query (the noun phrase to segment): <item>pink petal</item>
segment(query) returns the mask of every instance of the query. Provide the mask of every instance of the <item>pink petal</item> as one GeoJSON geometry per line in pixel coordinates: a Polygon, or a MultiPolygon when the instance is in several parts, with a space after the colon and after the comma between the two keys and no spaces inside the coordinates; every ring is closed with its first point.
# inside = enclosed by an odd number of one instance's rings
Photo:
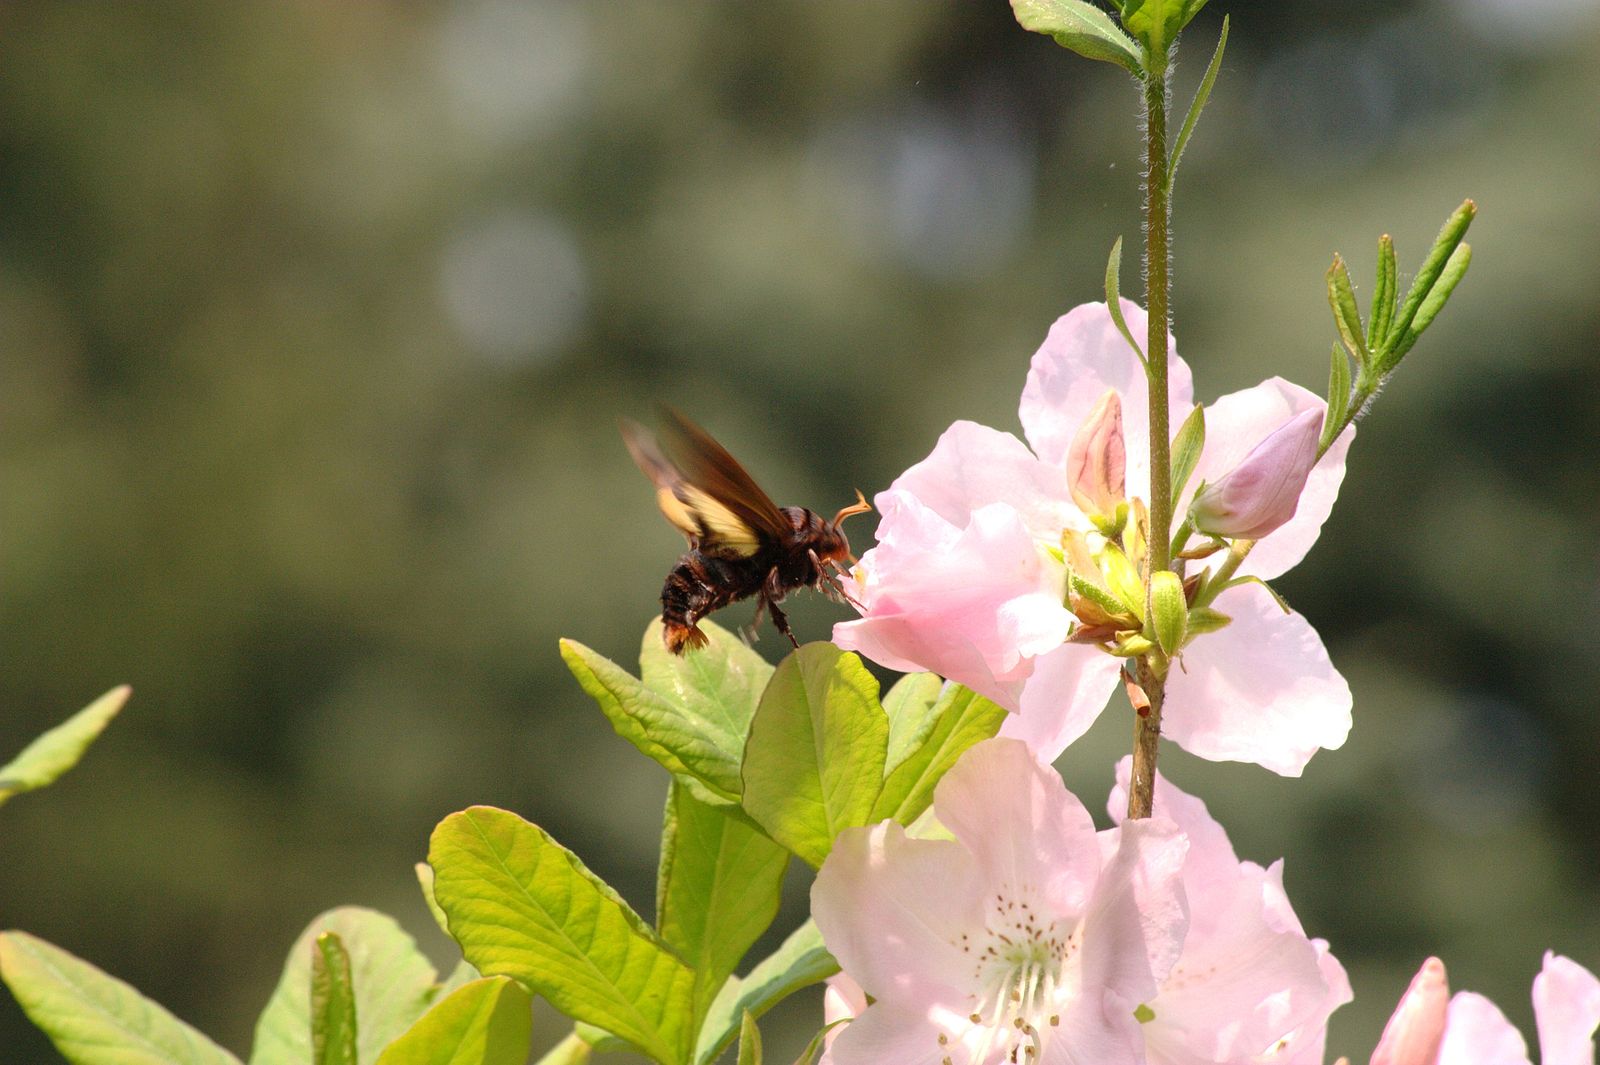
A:
{"type": "Polygon", "coordinates": [[[1188,843],[1175,824],[1161,817],[1128,822],[1105,833],[1107,841],[1114,837],[1118,846],[1103,872],[1083,931],[1083,988],[1104,988],[1108,1012],[1129,1011],[1155,997],[1159,981],[1165,978],[1183,948],[1189,921],[1181,874],[1188,843]]]}
{"type": "Polygon", "coordinates": [[[1069,523],[1087,527],[1070,500],[1064,469],[1058,464],[1044,464],[1014,435],[968,421],[957,421],[945,431],[928,457],[905,471],[893,483],[890,490],[909,494],[958,529],[966,525],[974,511],[1000,501],[1015,509],[1032,530],[1054,542],[1069,523]]]}
{"type": "Polygon", "coordinates": [[[1434,1065],[1445,1033],[1450,994],[1445,966],[1437,957],[1429,957],[1417,972],[1386,1025],[1378,1044],[1370,1060],[1370,1065],[1434,1065]]]}
{"type": "Polygon", "coordinates": [[[1259,1065],[1324,1065],[1328,1017],[1339,1007],[1353,1000],[1353,994],[1343,966],[1329,953],[1327,941],[1313,938],[1312,943],[1317,950],[1323,981],[1327,988],[1327,997],[1310,1022],[1281,1039],[1269,1052],[1258,1059],[1259,1065]]]}
{"type": "MultiPolygon", "coordinates": [[[[1185,865],[1186,886],[1191,880],[1203,890],[1210,885],[1222,883],[1238,875],[1239,861],[1224,828],[1211,816],[1204,801],[1181,790],[1158,771],[1153,795],[1153,815],[1175,822],[1189,841],[1189,850],[1185,865]]],[[[1116,782],[1108,802],[1108,811],[1114,822],[1121,823],[1126,815],[1132,763],[1132,756],[1124,756],[1117,764],[1115,775],[1116,782]]],[[[1198,918],[1207,899],[1197,897],[1191,887],[1190,894],[1192,917],[1198,918]]]]}
{"type": "Polygon", "coordinates": [[[900,825],[884,822],[872,827],[851,829],[841,833],[815,879],[811,894],[813,915],[827,945],[845,971],[876,999],[918,1005],[961,998],[972,978],[972,968],[955,945],[961,933],[982,922],[982,889],[966,849],[954,841],[910,839],[900,825]]]}
{"type": "MultiPolygon", "coordinates": [[[[1020,405],[1020,417],[1029,443],[1042,460],[1053,467],[1062,467],[1074,436],[1103,394],[1110,388],[1121,394],[1127,450],[1127,487],[1129,494],[1149,499],[1148,388],[1143,367],[1116,328],[1104,303],[1080,304],[1055,322],[1032,361],[1020,405]]],[[[1169,415],[1174,432],[1192,406],[1193,385],[1189,368],[1176,353],[1176,344],[1169,338],[1169,415]]],[[[1120,302],[1127,325],[1143,347],[1149,321],[1144,309],[1124,299],[1120,302]]]]}
{"type": "Polygon", "coordinates": [[[1247,584],[1223,592],[1214,607],[1234,619],[1229,626],[1195,640],[1169,675],[1162,732],[1190,752],[1206,759],[1253,762],[1286,776],[1298,776],[1317,749],[1341,747],[1351,727],[1352,698],[1347,684],[1334,668],[1316,631],[1297,613],[1284,614],[1266,590],[1247,584]]]}
{"type": "Polygon", "coordinates": [[[1033,887],[1040,891],[1042,900],[1054,908],[1053,918],[1076,918],[1086,911],[1099,874],[1100,858],[1092,818],[1051,767],[1040,765],[1023,742],[998,738],[985,741],[968,750],[936,786],[934,805],[939,820],[974,857],[986,889],[1033,887]]]}
{"type": "Polygon", "coordinates": [[[1020,711],[1010,715],[1002,726],[1000,735],[1024,740],[1041,762],[1053,762],[1070,744],[1080,738],[1100,715],[1117,683],[1121,661],[1088,645],[1064,644],[1034,660],[1033,672],[1021,688],[1020,711]]]}
{"type": "Polygon", "coordinates": [[[1492,1002],[1481,995],[1470,992],[1459,992],[1451,1000],[1448,1007],[1445,1033],[1436,1065],[1529,1065],[1526,1045],[1522,1037],[1492,1002]]]}
{"type": "Polygon", "coordinates": [[[1541,1052],[1541,1065],[1595,1065],[1594,1033],[1600,1024],[1600,981],[1592,972],[1570,959],[1547,951],[1541,972],[1534,980],[1532,995],[1541,1052]]]}
{"type": "MultiPolygon", "coordinates": [[[[1306,389],[1275,376],[1257,386],[1224,396],[1206,408],[1206,445],[1177,512],[1182,515],[1201,481],[1215,481],[1238,465],[1255,446],[1290,419],[1306,410],[1325,410],[1324,401],[1306,389]]],[[[1268,579],[1281,575],[1301,560],[1313,545],[1332,508],[1345,473],[1345,458],[1356,431],[1353,425],[1345,430],[1313,469],[1292,519],[1257,543],[1241,570],[1268,579]]]]}
{"type": "Polygon", "coordinates": [[[841,1029],[829,1052],[834,1065],[884,1065],[887,1061],[903,1065],[938,1065],[952,1055],[952,1046],[940,1042],[941,1034],[953,1043],[959,1039],[958,1031],[971,1025],[942,1025],[936,1021],[928,1005],[897,1002],[878,1001],[841,1029]]]}
{"type": "MultiPolygon", "coordinates": [[[[868,1007],[865,993],[857,983],[842,971],[827,980],[824,993],[823,1018],[825,1025],[834,1025],[838,1022],[859,1017],[868,1007]]],[[[840,1024],[829,1029],[824,1037],[824,1046],[817,1065],[834,1065],[835,1061],[832,1055],[832,1047],[847,1025],[840,1024]]]]}

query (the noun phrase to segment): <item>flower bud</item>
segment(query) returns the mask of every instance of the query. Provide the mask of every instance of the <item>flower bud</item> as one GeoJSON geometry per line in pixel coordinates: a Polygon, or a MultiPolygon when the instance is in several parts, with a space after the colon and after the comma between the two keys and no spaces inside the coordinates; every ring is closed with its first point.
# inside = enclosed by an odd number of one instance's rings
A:
{"type": "Polygon", "coordinates": [[[1157,642],[1165,655],[1172,656],[1182,647],[1186,633],[1189,612],[1181,579],[1173,571],[1161,570],[1151,575],[1150,602],[1152,626],[1157,642]]]}
{"type": "Polygon", "coordinates": [[[1370,1065],[1434,1065],[1446,1027],[1449,990],[1445,967],[1439,959],[1430,957],[1420,969],[1394,1011],[1370,1060],[1370,1065]]]}
{"type": "Polygon", "coordinates": [[[1115,389],[1106,392],[1095,405],[1075,436],[1068,451],[1066,468],[1069,490],[1074,501],[1087,516],[1112,516],[1125,497],[1126,450],[1123,432],[1121,402],[1115,389]]]}
{"type": "Polygon", "coordinates": [[[1318,443],[1324,412],[1318,407],[1300,413],[1267,436],[1237,466],[1213,483],[1204,486],[1190,506],[1190,518],[1196,529],[1205,534],[1240,539],[1261,539],[1294,517],[1299,498],[1318,456],[1318,443]]]}

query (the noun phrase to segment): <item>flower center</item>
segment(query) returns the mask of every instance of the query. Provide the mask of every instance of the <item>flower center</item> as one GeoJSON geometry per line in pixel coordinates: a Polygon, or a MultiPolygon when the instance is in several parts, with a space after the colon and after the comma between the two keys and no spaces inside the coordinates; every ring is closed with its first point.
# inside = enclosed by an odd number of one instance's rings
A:
{"type": "MultiPolygon", "coordinates": [[[[1080,930],[1045,915],[1029,901],[1030,891],[1005,891],[992,896],[983,932],[976,936],[963,935],[956,945],[974,961],[973,990],[966,1019],[973,1027],[966,1042],[972,1047],[971,1065],[1002,1061],[1025,1065],[1040,1061],[1052,1029],[1060,1025],[1060,1002],[1071,994],[1065,978],[1076,972],[1066,965],[1080,947],[1080,930]]],[[[941,1065],[955,1065],[954,1059],[945,1055],[941,1065]]],[[[941,1047],[948,1043],[947,1036],[940,1035],[941,1047]]]]}

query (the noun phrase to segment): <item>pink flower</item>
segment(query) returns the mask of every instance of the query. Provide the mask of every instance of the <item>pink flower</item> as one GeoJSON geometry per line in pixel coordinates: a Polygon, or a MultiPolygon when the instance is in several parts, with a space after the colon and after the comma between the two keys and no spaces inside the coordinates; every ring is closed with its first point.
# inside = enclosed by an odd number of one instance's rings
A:
{"type": "MultiPolygon", "coordinates": [[[[1526,1043],[1491,1000],[1471,992],[1459,992],[1450,998],[1444,964],[1434,957],[1426,961],[1392,1015],[1370,1065],[1529,1065],[1526,1043]]],[[[1571,959],[1546,951],[1541,973],[1534,979],[1532,996],[1542,1065],[1595,1065],[1594,1033],[1600,1024],[1600,979],[1571,959]]]]}
{"type": "Polygon", "coordinates": [[[1317,460],[1317,449],[1323,421],[1323,412],[1314,408],[1305,410],[1267,436],[1240,463],[1214,483],[1202,487],[1189,509],[1196,528],[1202,533],[1231,538],[1260,539],[1292,520],[1306,482],[1317,460]]]}
{"type": "Polygon", "coordinates": [[[868,1005],[865,993],[858,983],[842,972],[828,979],[825,986],[823,1009],[825,1025],[835,1025],[825,1033],[823,1050],[818,1060],[818,1065],[834,1065],[832,1046],[845,1026],[836,1023],[851,1020],[866,1010],[868,1005]]]}
{"type": "Polygon", "coordinates": [[[813,914],[840,967],[874,1000],[841,1031],[829,1050],[834,1065],[998,1065],[1013,1061],[1049,1065],[1138,1065],[1143,1061],[1135,1007],[1151,999],[1179,953],[1187,921],[1179,876],[1187,846],[1173,823],[1156,817],[1127,824],[1110,841],[1098,838],[1089,815],[1052,770],[1040,766],[1021,742],[996,738],[973,747],[937,786],[934,811],[954,839],[912,839],[893,821],[841,833],[811,890],[813,914]]]}
{"type": "MultiPolygon", "coordinates": [[[[1327,1021],[1332,1011],[1352,998],[1346,973],[1321,940],[1308,939],[1283,890],[1281,860],[1266,868],[1238,860],[1224,829],[1210,816],[1204,802],[1179,790],[1158,773],[1154,793],[1154,816],[1173,820],[1190,844],[1181,875],[1189,907],[1189,928],[1178,959],[1142,1011],[1147,1059],[1151,1065],[1298,1063],[1321,1065],[1327,1021]]],[[[1117,783],[1107,803],[1112,817],[1123,824],[1132,759],[1124,757],[1118,765],[1117,783]]]]}
{"type": "MultiPolygon", "coordinates": [[[[853,593],[862,605],[862,619],[835,626],[834,641],[895,670],[932,670],[972,688],[1013,711],[1001,734],[1026,740],[1040,759],[1052,760],[1093,723],[1117,684],[1121,661],[1090,644],[1063,642],[1077,620],[1065,604],[1067,573],[1063,540],[1094,535],[1095,525],[1073,497],[1091,481],[1111,483],[1118,460],[1105,393],[1116,392],[1126,441],[1120,461],[1127,496],[1149,500],[1148,393],[1144,372],[1101,303],[1079,306],[1057,321],[1032,361],[1019,412],[1028,444],[1007,433],[964,421],[950,426],[929,456],[906,471],[876,500],[881,516],[876,545],[862,559],[853,593]],[[1068,481],[1069,451],[1082,435],[1085,455],[1068,481]]],[[[1208,759],[1251,761],[1285,775],[1298,775],[1317,749],[1340,747],[1350,728],[1351,695],[1312,627],[1296,613],[1285,614],[1264,587],[1246,583],[1223,591],[1211,605],[1232,620],[1225,628],[1197,636],[1169,672],[1163,732],[1188,750],[1208,759]]],[[[1176,513],[1185,512],[1194,484],[1222,481],[1281,426],[1320,417],[1325,404],[1307,390],[1277,378],[1221,398],[1206,409],[1206,444],[1176,513]]],[[[1261,538],[1238,572],[1268,580],[1293,567],[1313,544],[1337,494],[1353,429],[1347,429],[1309,473],[1292,517],[1261,538]]],[[[1178,427],[1191,409],[1193,389],[1188,366],[1174,354],[1169,367],[1170,421],[1178,427]]],[[[1135,334],[1146,328],[1143,310],[1124,300],[1123,313],[1135,334]]]]}

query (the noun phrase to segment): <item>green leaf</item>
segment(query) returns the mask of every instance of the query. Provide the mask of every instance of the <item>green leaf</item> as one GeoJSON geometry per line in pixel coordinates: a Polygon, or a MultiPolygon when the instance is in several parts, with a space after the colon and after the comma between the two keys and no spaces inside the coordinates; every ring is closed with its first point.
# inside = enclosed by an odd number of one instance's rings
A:
{"type": "Polygon", "coordinates": [[[1154,58],[1160,58],[1164,70],[1164,59],[1172,43],[1181,31],[1204,6],[1207,0],[1125,0],[1122,10],[1122,22],[1135,38],[1144,43],[1154,58]]]}
{"type": "Polygon", "coordinates": [[[968,748],[997,733],[1007,714],[1004,708],[960,685],[952,683],[946,686],[935,709],[935,726],[919,749],[888,776],[870,820],[893,819],[908,826],[929,807],[938,781],[968,748]]]}
{"type": "Polygon", "coordinates": [[[380,1051],[402,1033],[429,1007],[436,994],[436,972],[412,939],[392,918],[367,908],[345,907],[326,912],[313,920],[289,951],[281,979],[257,1023],[250,1065],[276,1065],[313,1061],[312,1024],[312,957],[319,935],[335,932],[349,956],[356,1015],[360,1022],[357,1041],[357,1060],[364,1065],[375,1061],[380,1051]]]}
{"type": "Polygon", "coordinates": [[[125,983],[57,947],[20,931],[0,932],[0,975],[31,1022],[46,1034],[64,1058],[73,1065],[240,1065],[234,1056],[125,983]]]}
{"type": "Polygon", "coordinates": [[[592,1056],[593,1048],[579,1033],[575,1032],[569,1035],[539,1059],[537,1065],[586,1065],[592,1056]]]}
{"type": "Polygon", "coordinates": [[[644,634],[640,655],[641,681],[677,707],[683,719],[694,722],[703,737],[719,751],[729,779],[736,780],[749,727],[760,698],[775,668],[736,635],[706,619],[699,624],[710,640],[704,649],[676,656],[665,650],[660,618],[653,620],[644,634]]]}
{"type": "Polygon", "coordinates": [[[744,809],[772,838],[815,867],[823,862],[840,830],[866,824],[883,784],[889,725],[878,699],[878,684],[857,656],[824,642],[806,644],[783,660],[763,695],[751,727],[744,759],[744,809]]]}
{"type": "Polygon", "coordinates": [[[701,803],[675,782],[669,792],[663,835],[657,897],[659,935],[695,971],[692,1031],[696,1028],[722,986],[747,951],[777,915],[788,852],[748,822],[726,810],[701,803]]]}
{"type": "Polygon", "coordinates": [[[1082,598],[1088,599],[1109,615],[1119,615],[1133,613],[1122,601],[1110,592],[1077,573],[1069,573],[1069,582],[1072,591],[1082,598]]]}
{"type": "Polygon", "coordinates": [[[789,995],[826,979],[839,971],[838,963],[826,949],[815,923],[808,919],[771,955],[756,966],[742,979],[728,980],[701,1027],[693,1061],[698,1065],[711,1065],[732,1041],[745,1014],[758,1018],[789,995]]]}
{"type": "Polygon", "coordinates": [[[1105,12],[1080,0],[1012,0],[1013,11],[1017,21],[1024,29],[1050,36],[1060,45],[1090,59],[1118,63],[1136,77],[1141,77],[1141,62],[1136,46],[1105,12]]]}
{"type": "Polygon", "coordinates": [[[357,1020],[350,959],[337,934],[325,931],[317,937],[311,959],[310,1010],[313,1065],[357,1065],[357,1020]]]}
{"type": "Polygon", "coordinates": [[[414,864],[414,871],[423,894],[425,903],[437,926],[448,935],[449,933],[448,923],[445,915],[439,907],[434,894],[434,876],[432,868],[426,862],[419,862],[414,864]]]}
{"type": "Polygon", "coordinates": [[[827,1035],[837,1026],[847,1022],[852,1018],[842,1018],[823,1026],[816,1032],[797,1058],[794,1065],[813,1065],[824,1045],[827,1035]]]}
{"type": "Polygon", "coordinates": [[[1348,356],[1338,342],[1333,342],[1331,349],[1330,377],[1327,396],[1328,408],[1324,421],[1321,439],[1321,445],[1324,450],[1343,427],[1351,394],[1351,376],[1348,356]]]}
{"type": "Polygon", "coordinates": [[[1397,279],[1398,273],[1396,253],[1392,239],[1387,233],[1380,238],[1375,288],[1369,313],[1368,334],[1368,348],[1372,351],[1382,351],[1393,323],[1397,296],[1397,279]]]}
{"type": "Polygon", "coordinates": [[[1347,268],[1341,256],[1336,254],[1326,276],[1329,302],[1334,315],[1339,334],[1346,347],[1361,366],[1367,368],[1372,366],[1372,356],[1366,345],[1362,323],[1347,268]]]}
{"type": "Polygon", "coordinates": [[[736,1065],[762,1065],[762,1049],[760,1032],[755,1020],[749,1012],[745,1012],[742,1018],[738,1052],[736,1065]]]}
{"type": "Polygon", "coordinates": [[[1107,585],[1122,610],[1131,613],[1142,621],[1145,614],[1145,591],[1143,582],[1134,564],[1117,545],[1107,543],[1098,556],[1107,585]]]}
{"type": "MultiPolygon", "coordinates": [[[[714,721],[692,715],[680,704],[659,693],[614,663],[574,640],[561,640],[561,655],[582,688],[597,702],[618,734],[664,767],[706,803],[728,805],[736,804],[740,794],[740,747],[728,747],[714,721]]],[[[694,654],[713,653],[709,647],[694,654]]]]}
{"type": "Polygon", "coordinates": [[[1224,16],[1219,40],[1211,60],[1193,99],[1176,141],[1168,167],[1168,177],[1169,195],[1182,156],[1217,79],[1229,32],[1229,18],[1224,16]]]}
{"type": "Polygon", "coordinates": [[[1122,237],[1118,236],[1108,257],[1105,279],[1106,306],[1115,325],[1138,359],[1141,365],[1149,372],[1148,362],[1142,349],[1126,322],[1121,306],[1120,287],[1120,266],[1122,254],[1122,237]]]}
{"type": "Polygon", "coordinates": [[[1175,435],[1171,447],[1172,476],[1171,483],[1171,499],[1175,501],[1180,499],[1190,477],[1203,451],[1205,442],[1205,422],[1203,405],[1196,404],[1175,435]]]}
{"type": "Polygon", "coordinates": [[[76,765],[90,745],[124,706],[131,693],[131,687],[121,686],[108,692],[61,724],[45,732],[25,747],[19,755],[0,769],[0,805],[15,795],[45,787],[76,765]]]}
{"type": "Polygon", "coordinates": [[[531,996],[518,983],[502,975],[475,980],[462,986],[436,1004],[380,1055],[376,1065],[525,1065],[531,1040],[531,996]]]}
{"type": "Polygon", "coordinates": [[[1469,267],[1471,259],[1471,246],[1463,242],[1454,250],[1434,286],[1419,308],[1411,325],[1402,341],[1396,346],[1393,357],[1398,361],[1415,343],[1417,339],[1440,312],[1469,267]]]}
{"type": "Polygon", "coordinates": [[[685,1061],[693,1036],[689,1023],[694,975],[614,891],[538,827],[506,811],[479,806],[445,817],[432,834],[428,861],[435,872],[435,895],[466,958],[486,975],[509,975],[543,996],[568,1016],[606,1030],[666,1065],[685,1061]]]}
{"type": "Polygon", "coordinates": [[[1380,373],[1389,373],[1409,348],[1420,331],[1412,329],[1413,322],[1463,240],[1476,214],[1476,204],[1470,199],[1465,201],[1444,224],[1427,258],[1415,277],[1387,338],[1386,345],[1378,361],[1380,373]]]}
{"type": "Polygon", "coordinates": [[[897,681],[883,699],[882,704],[889,721],[889,734],[885,767],[885,773],[889,775],[922,745],[936,724],[938,716],[935,708],[942,692],[943,682],[935,673],[908,673],[897,681]]]}

